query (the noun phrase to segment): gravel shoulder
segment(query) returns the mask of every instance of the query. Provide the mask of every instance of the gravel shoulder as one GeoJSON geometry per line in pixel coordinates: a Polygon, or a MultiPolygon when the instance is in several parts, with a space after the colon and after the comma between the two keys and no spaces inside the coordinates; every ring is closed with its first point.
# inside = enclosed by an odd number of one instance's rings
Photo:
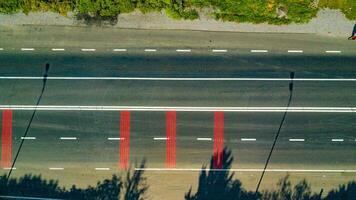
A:
{"type": "MultiPolygon", "coordinates": [[[[348,37],[351,33],[353,26],[355,22],[348,20],[340,11],[334,10],[327,9],[319,11],[318,16],[306,24],[277,25],[261,24],[244,23],[224,22],[215,20],[210,16],[202,13],[200,19],[191,21],[187,20],[175,20],[168,17],[163,13],[153,13],[143,14],[140,12],[134,12],[118,16],[118,24],[109,27],[116,28],[145,29],[159,29],[182,30],[218,31],[235,32],[273,33],[308,33],[324,35],[336,37],[348,37]]],[[[40,12],[36,13],[30,13],[27,15],[21,13],[10,15],[6,15],[0,14],[0,25],[4,26],[19,25],[50,25],[73,26],[88,26],[82,21],[78,21],[71,12],[67,17],[65,17],[55,13],[47,12],[40,12]]]]}

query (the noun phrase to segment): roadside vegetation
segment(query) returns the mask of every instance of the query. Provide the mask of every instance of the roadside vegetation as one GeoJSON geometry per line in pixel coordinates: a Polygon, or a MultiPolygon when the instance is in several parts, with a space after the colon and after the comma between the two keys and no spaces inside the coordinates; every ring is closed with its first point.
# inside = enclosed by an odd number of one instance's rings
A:
{"type": "Polygon", "coordinates": [[[142,13],[155,12],[164,12],[170,17],[176,19],[186,19],[193,20],[199,18],[199,13],[207,12],[217,20],[237,22],[265,23],[274,24],[305,23],[314,17],[320,8],[330,8],[342,10],[348,19],[356,19],[356,0],[320,0],[318,6],[318,0],[224,0],[0,0],[0,13],[4,13],[8,14],[20,12],[29,13],[29,12],[48,11],[56,12],[65,15],[69,12],[73,12],[77,15],[79,19],[92,20],[112,20],[115,24],[115,19],[119,14],[132,12],[139,9],[142,13]]]}

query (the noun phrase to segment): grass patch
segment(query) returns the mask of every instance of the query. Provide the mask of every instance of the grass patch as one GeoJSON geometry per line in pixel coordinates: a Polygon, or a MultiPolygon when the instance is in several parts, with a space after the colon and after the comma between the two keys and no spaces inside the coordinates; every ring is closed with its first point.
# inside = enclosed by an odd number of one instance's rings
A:
{"type": "Polygon", "coordinates": [[[339,9],[345,14],[346,18],[347,18],[351,20],[356,20],[356,0],[320,0],[319,5],[319,7],[323,8],[338,9],[339,9]]]}

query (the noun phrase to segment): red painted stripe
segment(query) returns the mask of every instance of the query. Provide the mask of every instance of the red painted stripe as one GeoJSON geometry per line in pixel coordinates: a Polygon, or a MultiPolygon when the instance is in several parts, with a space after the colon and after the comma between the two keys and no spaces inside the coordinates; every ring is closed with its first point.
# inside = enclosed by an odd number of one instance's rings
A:
{"type": "Polygon", "coordinates": [[[176,111],[170,111],[166,112],[166,138],[167,136],[166,145],[166,167],[169,168],[175,168],[176,166],[176,111]]]}
{"type": "Polygon", "coordinates": [[[214,113],[214,145],[213,167],[216,169],[220,169],[224,166],[222,166],[223,159],[224,139],[224,112],[218,111],[214,113]]]}
{"type": "Polygon", "coordinates": [[[12,161],[12,111],[10,110],[4,110],[2,116],[2,138],[1,142],[2,144],[1,150],[2,148],[1,159],[1,167],[6,168],[11,167],[12,161]]]}
{"type": "Polygon", "coordinates": [[[128,111],[122,111],[120,114],[120,139],[121,137],[120,144],[120,148],[119,153],[120,151],[120,156],[119,165],[120,169],[127,169],[129,164],[130,146],[130,112],[128,111]]]}

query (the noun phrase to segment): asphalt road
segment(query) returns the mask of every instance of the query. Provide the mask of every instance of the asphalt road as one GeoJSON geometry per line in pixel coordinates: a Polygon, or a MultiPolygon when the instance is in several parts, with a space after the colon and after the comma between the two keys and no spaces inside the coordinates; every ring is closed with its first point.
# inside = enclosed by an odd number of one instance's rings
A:
{"type": "MultiPolygon", "coordinates": [[[[355,178],[356,162],[356,138],[355,125],[356,115],[354,111],[356,96],[356,43],[336,38],[324,38],[313,35],[218,33],[155,31],[115,30],[116,38],[107,31],[88,33],[81,28],[76,30],[83,40],[75,40],[78,36],[68,35],[69,29],[64,27],[62,33],[57,27],[53,29],[24,27],[2,30],[0,39],[0,106],[35,105],[41,90],[45,62],[51,64],[49,79],[40,105],[76,106],[187,107],[238,107],[259,109],[263,107],[285,107],[288,99],[289,72],[295,72],[296,79],[291,107],[330,108],[331,112],[289,112],[270,163],[269,169],[284,169],[290,173],[294,170],[315,170],[322,175],[333,173],[325,170],[351,170],[352,172],[335,172],[331,180],[323,180],[323,187],[335,187],[339,184],[355,178]],[[179,80],[102,80],[103,77],[184,78],[179,80]],[[336,112],[335,108],[350,108],[350,112],[336,112]],[[249,78],[248,80],[222,80],[218,78],[249,78]],[[200,80],[194,78],[217,78],[216,80],[200,80]]],[[[14,172],[14,176],[28,172],[45,174],[51,178],[58,178],[66,184],[92,184],[97,177],[97,168],[109,168],[111,173],[118,172],[119,141],[107,140],[111,137],[119,137],[120,111],[61,111],[48,109],[37,112],[28,136],[34,138],[25,142],[14,172]],[[60,137],[70,137],[76,139],[66,141],[60,137]],[[55,172],[48,172],[56,168],[63,169],[55,172]],[[91,177],[77,179],[84,174],[91,177]]],[[[225,112],[224,142],[233,152],[235,169],[262,169],[282,117],[283,112],[240,112],[225,112]]],[[[214,112],[192,112],[188,110],[177,113],[177,169],[199,169],[204,163],[208,163],[213,150],[213,141],[200,140],[196,138],[214,138],[214,112]]],[[[166,136],[165,111],[132,111],[130,153],[131,162],[147,158],[147,167],[165,169],[166,141],[153,139],[166,136]]],[[[13,151],[17,150],[32,111],[20,109],[13,112],[13,151]]],[[[255,179],[246,185],[254,186],[255,179]]],[[[307,172],[297,172],[307,177],[307,172]]]]}

